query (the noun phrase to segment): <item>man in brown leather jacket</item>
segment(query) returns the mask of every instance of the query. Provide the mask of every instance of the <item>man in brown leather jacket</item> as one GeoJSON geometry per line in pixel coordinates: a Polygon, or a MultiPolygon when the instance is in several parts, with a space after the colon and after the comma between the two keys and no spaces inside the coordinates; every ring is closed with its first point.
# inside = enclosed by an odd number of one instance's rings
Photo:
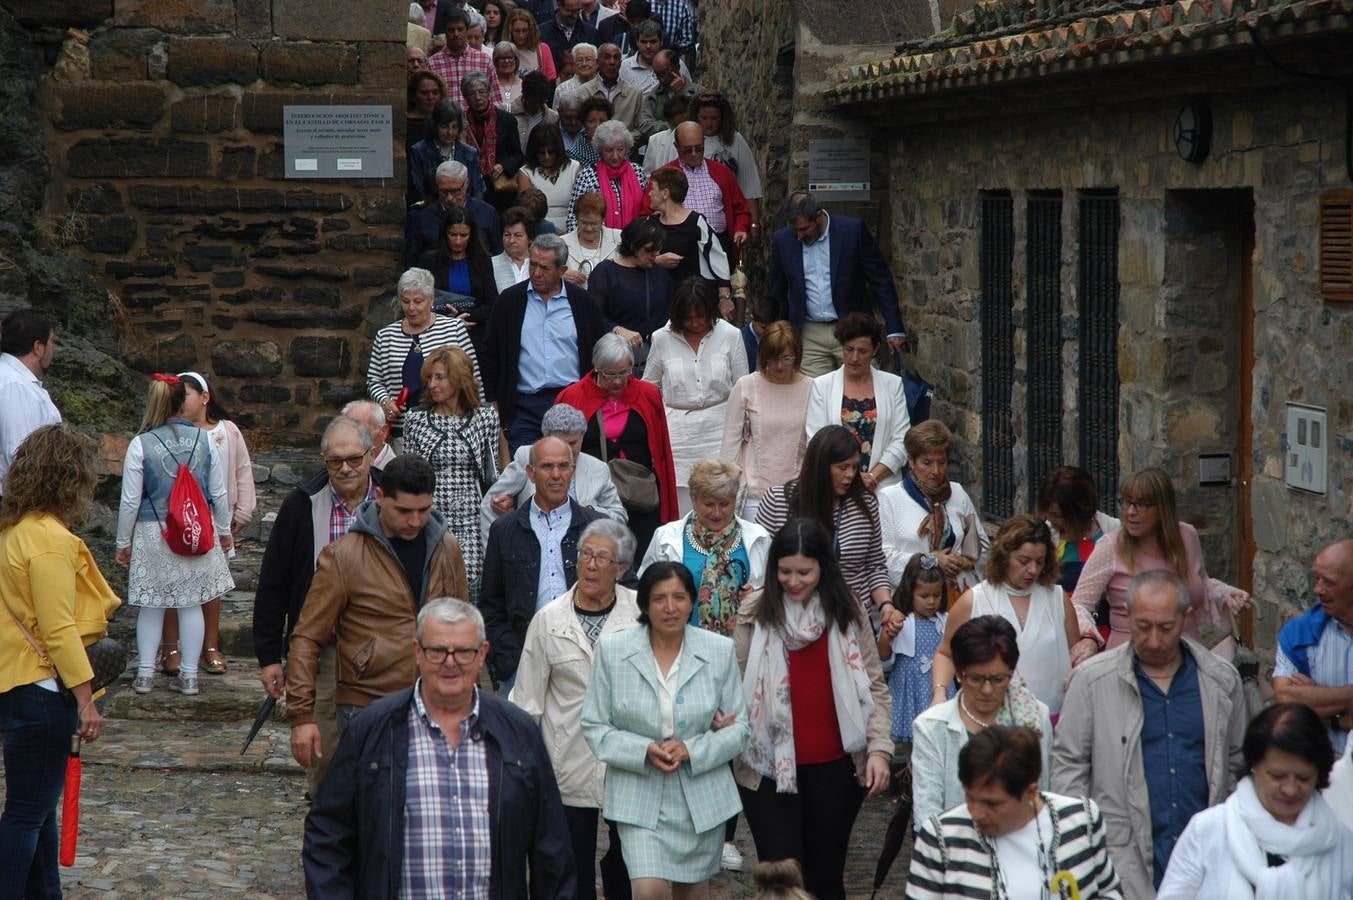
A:
{"type": "Polygon", "coordinates": [[[354,714],[375,700],[413,685],[418,673],[408,648],[414,636],[417,612],[429,598],[448,597],[468,600],[469,592],[462,555],[456,539],[439,513],[433,510],[434,470],[421,456],[398,456],[386,466],[375,500],[362,504],[350,532],[321,551],[313,579],[291,638],[287,677],[287,714],[292,727],[291,744],[293,755],[303,767],[310,768],[313,758],[336,749],[322,746],[314,718],[315,672],[319,651],[335,633],[339,641],[336,698],[339,739],[354,714]]]}

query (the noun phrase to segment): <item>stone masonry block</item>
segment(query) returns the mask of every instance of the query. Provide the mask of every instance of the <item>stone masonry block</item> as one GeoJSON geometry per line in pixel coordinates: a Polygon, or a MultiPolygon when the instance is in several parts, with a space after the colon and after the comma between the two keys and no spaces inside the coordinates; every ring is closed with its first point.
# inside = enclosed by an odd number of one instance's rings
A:
{"type": "Polygon", "coordinates": [[[172,38],[169,44],[168,79],[181,86],[228,84],[249,85],[257,79],[258,53],[254,45],[248,41],[236,39],[204,38],[172,38]]]}
{"type": "Polygon", "coordinates": [[[143,372],[191,370],[198,362],[198,354],[194,339],[189,334],[180,334],[175,337],[153,341],[143,340],[127,340],[122,351],[124,361],[131,367],[143,372]]]}
{"type": "Polygon", "coordinates": [[[90,48],[93,79],[108,81],[139,81],[150,77],[149,57],[154,48],[168,41],[165,33],[155,29],[133,28],[115,28],[96,32],[91,38],[90,48]]]}
{"type": "Polygon", "coordinates": [[[297,376],[314,377],[347,376],[351,367],[351,354],[347,341],[340,337],[298,336],[292,340],[289,352],[290,360],[297,376]]]}
{"type": "Polygon", "coordinates": [[[170,109],[172,129],[177,132],[194,134],[227,132],[236,129],[238,102],[232,94],[201,94],[187,96],[173,104],[170,109]]]}
{"type": "Polygon", "coordinates": [[[325,84],[358,84],[358,51],[351,44],[286,42],[264,44],[262,51],[262,73],[265,80],[274,84],[320,85],[325,84]]]}
{"type": "Polygon", "coordinates": [[[73,178],[107,178],[164,177],[205,178],[211,175],[211,147],[205,143],[169,140],[123,139],[93,139],[79,141],[67,152],[67,172],[73,178]]]}
{"type": "Polygon", "coordinates": [[[118,213],[124,210],[123,199],[116,186],[107,182],[100,182],[93,185],[85,190],[73,190],[67,193],[67,202],[72,210],[87,214],[99,214],[118,213]]]}
{"type": "Polygon", "coordinates": [[[60,28],[71,26],[93,26],[101,23],[113,14],[113,0],[63,0],[57,3],[50,0],[6,0],[4,7],[22,24],[32,26],[52,26],[60,28]]]}
{"type": "Polygon", "coordinates": [[[210,351],[214,370],[217,375],[248,377],[270,377],[280,374],[283,368],[283,361],[280,349],[273,341],[223,341],[215,344],[210,351]]]}
{"type": "Polygon", "coordinates": [[[400,0],[368,0],[362,3],[345,4],[341,14],[322,14],[310,0],[273,0],[273,33],[279,37],[294,39],[355,41],[381,41],[404,42],[407,5],[400,0]]]}
{"type": "Polygon", "coordinates": [[[236,0],[236,34],[241,37],[264,38],[270,37],[272,33],[271,0],[236,0]]]}
{"type": "Polygon", "coordinates": [[[122,128],[138,130],[148,130],[165,115],[167,104],[165,93],[157,84],[148,82],[111,84],[96,82],[71,82],[60,86],[55,93],[61,104],[61,113],[55,124],[65,130],[122,128]]]}
{"type": "Polygon", "coordinates": [[[87,234],[81,246],[92,252],[121,256],[130,251],[137,238],[137,222],[128,216],[86,216],[87,234]]]}
{"type": "Polygon", "coordinates": [[[236,21],[234,0],[117,0],[114,24],[120,26],[159,28],[168,31],[192,33],[230,32],[234,30],[236,21]]]}
{"type": "Polygon", "coordinates": [[[398,44],[380,43],[363,43],[358,46],[360,57],[361,83],[367,88],[386,88],[397,89],[406,85],[407,75],[406,55],[402,46],[398,44]]]}
{"type": "Polygon", "coordinates": [[[225,181],[249,180],[254,177],[256,149],[247,145],[238,147],[226,147],[222,149],[219,171],[220,178],[225,181]]]}

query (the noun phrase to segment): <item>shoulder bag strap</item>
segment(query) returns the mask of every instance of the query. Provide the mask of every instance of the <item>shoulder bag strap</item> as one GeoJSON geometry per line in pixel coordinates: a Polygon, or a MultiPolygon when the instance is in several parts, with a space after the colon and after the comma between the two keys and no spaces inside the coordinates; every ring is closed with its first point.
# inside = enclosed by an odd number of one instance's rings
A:
{"type": "Polygon", "coordinates": [[[600,456],[602,463],[608,463],[608,455],[607,438],[601,408],[599,407],[595,416],[599,429],[599,436],[600,456]]]}
{"type": "Polygon", "coordinates": [[[6,610],[25,639],[37,654],[44,665],[51,669],[54,674],[58,672],[56,666],[45,651],[36,640],[32,633],[27,629],[1,594],[0,601],[4,605],[6,610]]]}

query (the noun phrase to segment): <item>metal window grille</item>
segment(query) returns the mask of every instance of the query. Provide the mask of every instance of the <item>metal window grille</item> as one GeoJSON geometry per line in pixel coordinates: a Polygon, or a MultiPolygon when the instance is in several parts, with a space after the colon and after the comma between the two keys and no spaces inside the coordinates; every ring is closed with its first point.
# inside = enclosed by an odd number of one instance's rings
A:
{"type": "Polygon", "coordinates": [[[1117,451],[1119,422],[1118,416],[1119,386],[1117,355],[1119,320],[1118,244],[1120,221],[1119,199],[1116,191],[1083,193],[1079,202],[1079,360],[1079,431],[1080,465],[1091,474],[1097,486],[1100,508],[1110,513],[1117,512],[1119,476],[1117,451]]]}
{"type": "Polygon", "coordinates": [[[1062,446],[1061,286],[1062,198],[1059,192],[1029,196],[1026,209],[1027,235],[1026,243],[1027,299],[1026,329],[1027,345],[1027,442],[1028,484],[1032,496],[1047,473],[1061,464],[1062,446]]]}
{"type": "Polygon", "coordinates": [[[1013,251],[1014,245],[1013,200],[1008,192],[992,192],[981,195],[980,269],[981,287],[980,307],[983,355],[982,390],[983,513],[991,518],[1003,519],[1012,515],[1015,490],[1013,455],[1014,440],[1011,404],[1014,367],[1013,284],[1013,251]]]}

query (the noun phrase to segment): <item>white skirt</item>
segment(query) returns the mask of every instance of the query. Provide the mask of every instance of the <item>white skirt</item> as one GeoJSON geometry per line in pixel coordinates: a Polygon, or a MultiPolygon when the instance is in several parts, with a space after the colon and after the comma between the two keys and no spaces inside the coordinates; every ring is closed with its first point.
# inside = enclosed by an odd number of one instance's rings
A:
{"type": "Polygon", "coordinates": [[[218,544],[209,552],[200,556],[181,556],[173,553],[165,542],[158,521],[138,521],[133,531],[131,559],[128,576],[128,604],[133,606],[177,609],[199,606],[232,590],[235,586],[225,557],[218,544]]]}
{"type": "Polygon", "coordinates": [[[693,463],[708,458],[718,458],[727,402],[723,401],[703,409],[681,409],[665,406],[665,410],[676,477],[676,485],[686,488],[693,463]]]}

